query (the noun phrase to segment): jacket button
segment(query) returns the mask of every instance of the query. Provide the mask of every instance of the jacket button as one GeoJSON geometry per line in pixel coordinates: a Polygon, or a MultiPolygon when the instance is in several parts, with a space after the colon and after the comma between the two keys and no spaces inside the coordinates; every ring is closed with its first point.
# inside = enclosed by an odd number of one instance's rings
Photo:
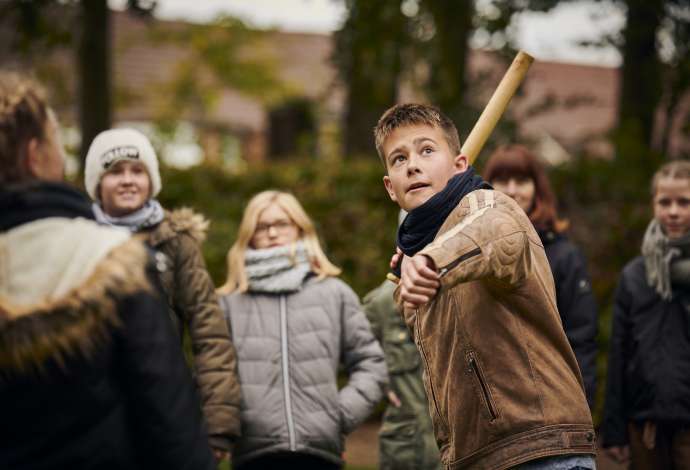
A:
{"type": "Polygon", "coordinates": [[[592,432],[588,432],[586,435],[586,438],[588,442],[592,442],[594,438],[594,434],[592,432]]]}

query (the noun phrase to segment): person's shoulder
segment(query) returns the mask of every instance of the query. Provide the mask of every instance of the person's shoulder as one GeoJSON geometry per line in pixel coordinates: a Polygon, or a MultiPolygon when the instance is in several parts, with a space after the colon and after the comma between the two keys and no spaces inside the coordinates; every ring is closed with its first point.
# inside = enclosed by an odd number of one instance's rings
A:
{"type": "Polygon", "coordinates": [[[325,295],[334,298],[341,298],[339,299],[359,302],[359,298],[352,288],[344,281],[338,277],[334,276],[328,276],[321,278],[314,276],[305,285],[304,290],[321,295],[325,295]]]}
{"type": "Polygon", "coordinates": [[[479,189],[468,194],[463,200],[467,199],[468,211],[466,218],[471,221],[480,218],[484,227],[493,231],[498,230],[502,231],[507,230],[524,229],[532,227],[531,223],[517,203],[510,197],[499,191],[491,189],[479,189]]]}
{"type": "Polygon", "coordinates": [[[632,279],[647,275],[646,272],[644,258],[641,254],[626,263],[621,273],[621,277],[627,279],[632,279]]]}
{"type": "Polygon", "coordinates": [[[396,287],[394,283],[386,279],[384,282],[375,288],[370,291],[364,296],[363,300],[365,304],[377,304],[382,302],[392,297],[396,287]]]}
{"type": "Polygon", "coordinates": [[[178,234],[185,234],[189,236],[199,244],[205,241],[210,223],[203,215],[194,211],[190,208],[183,207],[166,213],[166,218],[172,231],[178,234]]]}
{"type": "Polygon", "coordinates": [[[584,259],[584,255],[578,246],[570,240],[568,236],[564,233],[559,233],[552,231],[548,231],[544,233],[539,233],[540,238],[546,249],[550,247],[549,252],[554,256],[558,258],[572,261],[582,259],[584,259]]]}
{"type": "Polygon", "coordinates": [[[306,285],[318,289],[325,289],[337,291],[350,291],[352,290],[349,285],[337,276],[330,276],[318,277],[314,275],[307,281],[306,285]]]}
{"type": "Polygon", "coordinates": [[[185,245],[194,245],[199,246],[205,241],[210,223],[203,215],[196,212],[189,208],[184,207],[170,211],[165,210],[165,215],[163,221],[150,231],[149,235],[150,241],[153,246],[158,246],[167,242],[175,241],[180,244],[185,245]]]}
{"type": "Polygon", "coordinates": [[[222,311],[226,313],[233,312],[238,312],[247,310],[247,306],[251,303],[252,294],[248,292],[233,291],[233,292],[222,294],[217,294],[218,302],[222,311]]]}

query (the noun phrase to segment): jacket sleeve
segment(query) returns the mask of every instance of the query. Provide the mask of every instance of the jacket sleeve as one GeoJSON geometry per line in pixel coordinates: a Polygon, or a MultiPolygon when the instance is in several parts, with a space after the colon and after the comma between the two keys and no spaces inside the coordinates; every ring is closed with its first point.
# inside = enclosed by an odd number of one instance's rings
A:
{"type": "Polygon", "coordinates": [[[207,270],[198,244],[191,236],[181,232],[178,237],[179,244],[174,266],[176,291],[175,292],[175,309],[183,315],[185,322],[188,326],[191,339],[196,377],[202,400],[202,406],[207,421],[212,447],[226,450],[240,436],[240,420],[239,416],[240,394],[235,350],[230,338],[229,327],[223,318],[213,284],[207,270]]]}
{"type": "Polygon", "coordinates": [[[489,278],[506,285],[515,286],[525,279],[532,269],[531,262],[530,242],[525,229],[511,216],[493,208],[486,208],[470,221],[463,220],[443,234],[418,253],[428,256],[433,260],[440,275],[441,288],[447,288],[461,283],[489,278]]]}
{"type": "Polygon", "coordinates": [[[380,302],[377,301],[380,294],[380,287],[373,290],[366,295],[363,302],[363,310],[370,324],[371,330],[374,336],[381,345],[383,338],[383,324],[384,318],[380,306],[380,302]]]}
{"type": "Polygon", "coordinates": [[[602,442],[604,447],[621,446],[629,443],[627,430],[628,419],[624,393],[625,383],[625,371],[627,367],[626,360],[628,356],[629,314],[631,306],[630,301],[632,294],[625,284],[625,274],[620,280],[615,293],[612,320],[612,327],[609,352],[606,390],[603,422],[602,424],[603,438],[602,442]]]}
{"type": "Polygon", "coordinates": [[[553,268],[556,273],[555,280],[558,309],[562,319],[565,332],[579,364],[583,379],[587,398],[591,410],[593,408],[596,389],[596,368],[598,320],[597,305],[591,288],[591,284],[584,257],[574,246],[567,243],[568,250],[553,268]]]}
{"type": "Polygon", "coordinates": [[[340,411],[342,422],[342,431],[347,434],[352,431],[367,418],[381,398],[388,381],[387,371],[382,350],[372,333],[368,322],[361,308],[356,294],[345,286],[342,293],[341,310],[341,335],[342,339],[341,348],[342,361],[349,377],[347,383],[339,392],[340,411]]]}
{"type": "Polygon", "coordinates": [[[141,457],[147,464],[141,468],[161,468],[185,470],[203,469],[210,470],[215,468],[215,462],[210,451],[208,438],[201,413],[197,392],[165,305],[160,298],[148,293],[141,293],[122,300],[119,307],[123,325],[116,335],[118,369],[129,409],[132,426],[133,441],[139,445],[141,457]]]}

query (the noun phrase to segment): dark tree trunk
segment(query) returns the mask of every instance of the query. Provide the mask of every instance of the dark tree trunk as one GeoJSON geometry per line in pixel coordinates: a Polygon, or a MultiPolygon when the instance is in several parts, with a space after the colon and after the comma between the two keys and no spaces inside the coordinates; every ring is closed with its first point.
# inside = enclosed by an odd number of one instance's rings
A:
{"type": "Polygon", "coordinates": [[[627,10],[627,21],[623,31],[623,36],[621,78],[618,112],[618,132],[617,155],[626,160],[636,159],[641,163],[648,160],[654,133],[655,114],[662,94],[661,76],[662,72],[656,45],[656,35],[663,15],[664,0],[626,0],[627,10]]]}
{"type": "Polygon", "coordinates": [[[345,112],[343,150],[348,157],[370,155],[374,152],[373,137],[373,129],[382,113],[389,107],[396,103],[398,92],[398,78],[401,71],[401,50],[406,44],[405,34],[406,20],[400,10],[400,0],[382,0],[374,2],[367,0],[350,2],[349,16],[342,30],[338,32],[336,37],[337,45],[336,59],[347,87],[347,99],[345,112]]]}
{"type": "Polygon", "coordinates": [[[110,31],[109,12],[106,0],[81,0],[81,30],[78,39],[78,81],[79,115],[82,140],[80,152],[82,167],[90,144],[95,136],[100,132],[111,127],[111,103],[112,85],[110,61],[110,31]]]}
{"type": "Polygon", "coordinates": [[[466,88],[466,66],[468,54],[468,40],[473,27],[472,20],[474,13],[474,0],[426,0],[424,4],[432,16],[436,32],[431,42],[430,55],[430,73],[428,90],[432,102],[454,121],[459,128],[465,127],[468,115],[464,100],[466,88]]]}

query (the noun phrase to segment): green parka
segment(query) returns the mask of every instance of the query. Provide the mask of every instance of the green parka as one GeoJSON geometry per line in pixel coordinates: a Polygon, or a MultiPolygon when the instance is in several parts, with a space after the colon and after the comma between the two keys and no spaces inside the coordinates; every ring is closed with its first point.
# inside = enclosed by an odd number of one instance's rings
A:
{"type": "Polygon", "coordinates": [[[167,299],[171,317],[182,339],[185,327],[189,332],[194,359],[193,364],[212,447],[227,450],[240,434],[239,408],[240,404],[240,389],[237,374],[236,354],[227,325],[221,312],[213,283],[207,271],[200,247],[205,237],[209,222],[189,209],[184,208],[167,213],[163,221],[151,230],[141,232],[150,246],[158,252],[157,263],[166,265],[160,277],[161,283],[167,299]]]}
{"type": "Polygon", "coordinates": [[[429,412],[429,407],[422,379],[422,366],[419,353],[401,316],[397,309],[393,296],[396,285],[388,280],[369,293],[364,300],[364,310],[369,320],[374,334],[382,346],[389,373],[389,387],[402,402],[399,408],[389,402],[384,414],[379,442],[381,470],[427,470],[440,469],[440,455],[435,439],[429,412]]]}

